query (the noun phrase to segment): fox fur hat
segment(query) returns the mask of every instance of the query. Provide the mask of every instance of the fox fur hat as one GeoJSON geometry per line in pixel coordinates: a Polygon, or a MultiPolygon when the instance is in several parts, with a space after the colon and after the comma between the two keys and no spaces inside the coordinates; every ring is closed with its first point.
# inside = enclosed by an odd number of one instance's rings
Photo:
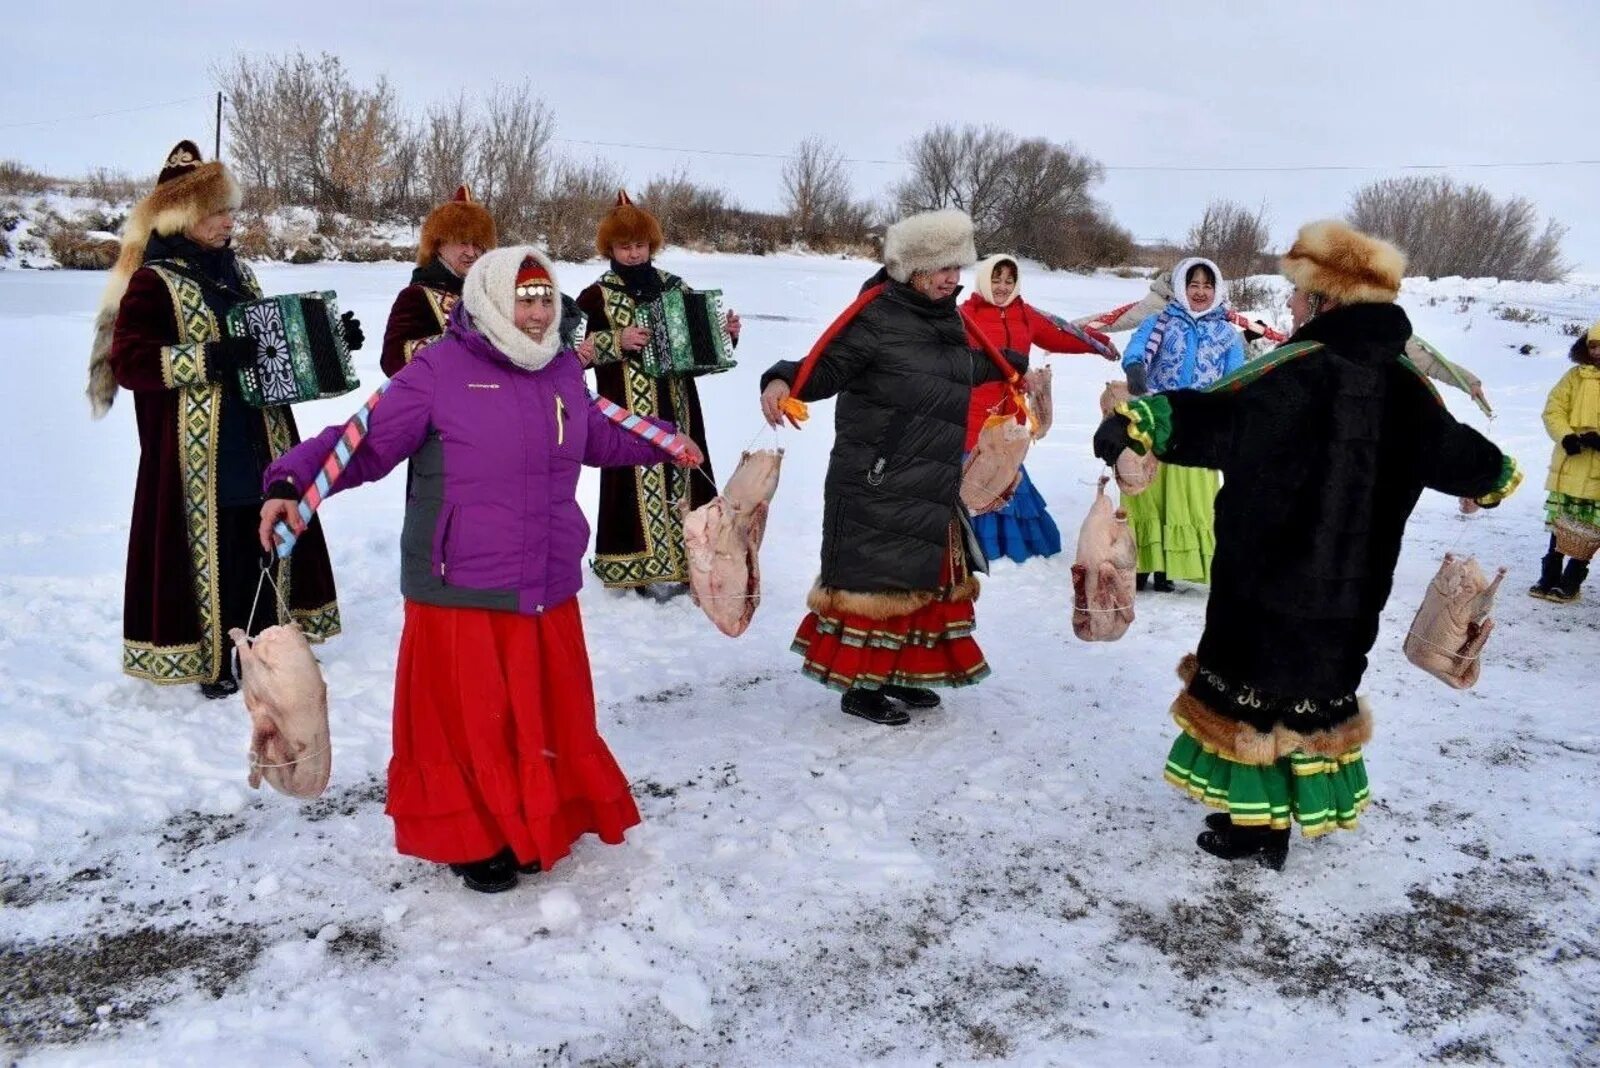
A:
{"type": "Polygon", "coordinates": [[[120,303],[133,274],[142,266],[146,247],[152,234],[167,236],[187,230],[201,220],[220,211],[238,209],[243,197],[235,178],[220,161],[204,162],[196,143],[184,139],[170,150],[153,190],[134,206],[124,226],[118,259],[112,269],[97,312],[91,355],[87,393],[95,419],[108,413],[118,388],[108,362],[112,330],[120,303]]]}
{"type": "Polygon", "coordinates": [[[476,245],[485,252],[494,249],[497,244],[497,231],[493,217],[481,204],[474,200],[467,185],[461,184],[451,199],[433,209],[424,221],[419,241],[416,261],[419,266],[426,265],[435,257],[443,244],[457,242],[476,245]]]}
{"type": "Polygon", "coordinates": [[[665,241],[661,225],[654,215],[634,204],[625,190],[619,190],[614,207],[601,219],[597,231],[595,246],[599,256],[611,258],[614,245],[642,241],[648,242],[653,257],[665,241]]]}
{"type": "Polygon", "coordinates": [[[1405,255],[1393,245],[1335,220],[1324,220],[1302,226],[1290,250],[1280,260],[1280,270],[1298,289],[1331,298],[1341,304],[1393,302],[1398,297],[1406,265],[1405,255]]]}
{"type": "Polygon", "coordinates": [[[977,260],[972,219],[967,214],[956,209],[942,209],[912,215],[888,227],[884,237],[883,258],[889,277],[906,284],[914,272],[937,270],[948,267],[971,267],[977,260]]]}

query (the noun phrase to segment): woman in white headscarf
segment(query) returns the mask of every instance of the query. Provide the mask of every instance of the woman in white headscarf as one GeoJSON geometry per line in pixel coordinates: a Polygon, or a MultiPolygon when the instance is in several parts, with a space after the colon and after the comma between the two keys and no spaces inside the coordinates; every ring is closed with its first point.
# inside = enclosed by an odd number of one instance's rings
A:
{"type": "MultiPolygon", "coordinates": [[[[1246,357],[1243,335],[1229,322],[1221,273],[1213,262],[1199,257],[1182,260],[1172,271],[1173,299],[1164,310],[1146,319],[1136,330],[1123,354],[1123,365],[1132,395],[1183,389],[1205,389],[1243,365],[1246,357]]],[[[1153,575],[1152,589],[1165,593],[1174,589],[1173,578],[1208,583],[1214,547],[1213,504],[1221,482],[1217,471],[1162,463],[1154,482],[1141,495],[1124,498],[1138,547],[1138,588],[1144,590],[1147,578],[1153,575]]]]}

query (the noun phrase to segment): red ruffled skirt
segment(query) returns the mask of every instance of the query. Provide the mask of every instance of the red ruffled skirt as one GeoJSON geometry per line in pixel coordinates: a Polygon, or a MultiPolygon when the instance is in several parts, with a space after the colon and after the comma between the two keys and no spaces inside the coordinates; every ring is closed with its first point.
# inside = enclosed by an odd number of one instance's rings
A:
{"type": "Polygon", "coordinates": [[[536,860],[546,870],[567,855],[576,839],[590,832],[615,845],[640,818],[626,780],[597,731],[592,679],[577,599],[573,598],[542,616],[407,602],[396,677],[393,754],[388,771],[388,813],[394,821],[397,851],[434,862],[463,863],[486,859],[509,847],[522,865],[536,860]]]}
{"type": "Polygon", "coordinates": [[[872,687],[887,685],[922,687],[941,686],[955,687],[975,684],[991,673],[983,654],[971,634],[975,626],[975,608],[972,599],[951,600],[958,576],[966,577],[967,571],[959,540],[953,530],[951,550],[947,553],[938,597],[914,612],[881,620],[850,613],[823,616],[811,611],[801,622],[791,648],[804,658],[803,673],[840,692],[862,684],[872,687]]]}

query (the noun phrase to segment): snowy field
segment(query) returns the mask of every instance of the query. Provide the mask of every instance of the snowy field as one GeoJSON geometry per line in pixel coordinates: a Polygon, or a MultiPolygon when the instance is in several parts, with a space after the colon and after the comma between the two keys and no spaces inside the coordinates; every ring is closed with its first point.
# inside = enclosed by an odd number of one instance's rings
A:
{"type": "MultiPolygon", "coordinates": [[[[616,849],[587,838],[558,868],[498,897],[470,894],[444,871],[395,854],[382,808],[393,666],[401,617],[396,564],[404,478],[335,498],[324,510],[347,632],[319,650],[331,692],[335,775],[326,797],[307,805],[245,786],[246,717],[241,701],[204,702],[193,686],[160,689],[118,674],[122,570],[137,448],[129,396],[95,424],[82,397],[90,324],[103,277],[84,273],[0,270],[0,381],[7,399],[0,557],[0,1051],[27,1065],[638,1065],[1225,1064],[1600,1063],[1600,686],[1600,584],[1577,606],[1555,606],[1524,595],[1544,548],[1539,509],[1550,446],[1538,419],[1548,389],[1566,368],[1563,326],[1600,317],[1600,286],[1441,281],[1409,284],[1402,299],[1422,335],[1482,375],[1498,414],[1492,426],[1457,392],[1450,407],[1515,453],[1529,480],[1501,509],[1463,521],[1449,499],[1426,497],[1414,518],[1366,686],[1378,723],[1367,757],[1375,798],[1359,832],[1294,844],[1283,874],[1216,861],[1193,847],[1204,809],[1161,782],[1177,662],[1199,637],[1205,592],[1142,596],[1134,629],[1119,644],[1086,645],[1070,634],[1068,559],[998,564],[978,607],[978,635],[995,675],[897,731],[842,717],[834,695],[800,676],[788,645],[815,569],[832,404],[782,441],[788,453],[764,553],[765,599],[748,634],[727,640],[685,599],[661,607],[591,585],[581,594],[605,735],[633,783],[645,821],[616,849]],[[1481,685],[1458,694],[1405,663],[1399,644],[1441,554],[1452,549],[1510,568],[1481,685]]],[[[717,469],[726,476],[746,443],[760,439],[756,377],[773,359],[799,356],[873,268],[857,260],[673,254],[661,262],[700,287],[720,286],[747,323],[737,371],[701,382],[717,469]]],[[[1108,365],[1089,357],[1056,359],[1057,424],[1029,465],[1071,545],[1098,473],[1087,444],[1108,365]]],[[[377,381],[377,341],[405,265],[261,266],[268,292],[334,288],[367,325],[362,378],[377,381]]],[[[1143,280],[1025,273],[1023,295],[1059,314],[1085,314],[1138,298],[1143,280]]],[[[358,400],[351,396],[300,408],[303,432],[342,419],[358,400]]],[[[598,270],[567,267],[570,293],[598,270]]]]}

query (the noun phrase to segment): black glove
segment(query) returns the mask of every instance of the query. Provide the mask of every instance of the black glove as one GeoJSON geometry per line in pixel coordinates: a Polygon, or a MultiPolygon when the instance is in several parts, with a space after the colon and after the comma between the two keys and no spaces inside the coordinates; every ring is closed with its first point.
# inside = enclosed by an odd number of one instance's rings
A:
{"type": "Polygon", "coordinates": [[[215,383],[234,381],[239,370],[255,361],[258,347],[255,339],[247,337],[241,338],[231,337],[205,343],[204,351],[206,378],[215,383]]]}
{"type": "Polygon", "coordinates": [[[1129,421],[1124,415],[1114,414],[1105,419],[1096,430],[1093,439],[1093,450],[1096,457],[1100,459],[1108,466],[1114,466],[1117,459],[1125,449],[1130,447],[1131,439],[1128,433],[1129,421]]]}
{"type": "Polygon", "coordinates": [[[1600,431],[1590,430],[1579,435],[1579,439],[1583,447],[1595,451],[1600,451],[1600,431]]]}
{"type": "Polygon", "coordinates": [[[1560,444],[1569,456],[1576,456],[1581,452],[1584,446],[1582,440],[1578,434],[1573,433],[1569,433],[1561,439],[1560,444]]]}
{"type": "Polygon", "coordinates": [[[1146,367],[1142,364],[1137,363],[1126,366],[1125,374],[1130,394],[1134,396],[1143,396],[1147,391],[1146,367]]]}
{"type": "Polygon", "coordinates": [[[345,311],[341,317],[341,325],[348,350],[352,351],[359,350],[364,344],[365,336],[359,321],[351,311],[345,311]]]}

